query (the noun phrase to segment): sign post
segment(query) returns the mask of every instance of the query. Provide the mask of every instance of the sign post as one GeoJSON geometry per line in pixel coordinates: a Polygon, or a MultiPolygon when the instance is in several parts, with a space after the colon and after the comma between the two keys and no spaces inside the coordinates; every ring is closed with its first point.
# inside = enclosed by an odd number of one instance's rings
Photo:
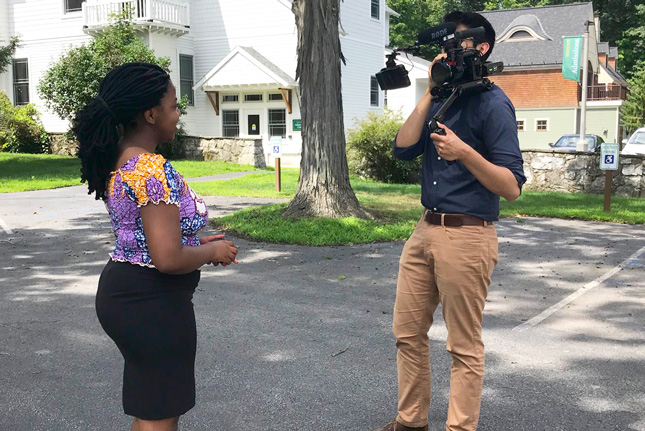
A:
{"type": "Polygon", "coordinates": [[[275,160],[275,188],[277,192],[281,192],[281,157],[282,137],[278,136],[273,136],[275,137],[271,137],[270,143],[272,151],[272,154],[275,160]]]}
{"type": "Polygon", "coordinates": [[[605,171],[604,207],[604,212],[609,212],[611,203],[611,193],[612,171],[618,170],[619,154],[619,144],[615,143],[603,143],[601,146],[600,169],[605,171]]]}

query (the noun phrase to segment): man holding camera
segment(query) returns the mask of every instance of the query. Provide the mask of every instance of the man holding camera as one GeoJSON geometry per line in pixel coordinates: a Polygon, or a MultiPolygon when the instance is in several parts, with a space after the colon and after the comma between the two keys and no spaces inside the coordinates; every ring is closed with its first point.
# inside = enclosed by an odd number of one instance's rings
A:
{"type": "MultiPolygon", "coordinates": [[[[435,86],[430,76],[428,89],[397,135],[394,145],[394,154],[398,159],[411,160],[423,154],[422,202],[426,210],[403,249],[400,261],[393,324],[393,332],[397,340],[398,396],[398,415],[395,421],[385,426],[381,431],[427,430],[430,401],[430,365],[428,332],[432,324],[434,310],[440,303],[448,332],[447,349],[452,358],[449,406],[446,431],[475,431],[478,423],[484,375],[484,347],[482,339],[482,315],[491,275],[497,262],[497,235],[493,223],[499,216],[499,195],[510,201],[517,198],[525,181],[522,156],[519,147],[514,107],[502,90],[494,84],[489,90],[463,93],[446,111],[444,123],[439,125],[446,134],[431,133],[428,124],[443,103],[434,100],[430,90],[435,86]]],[[[463,49],[477,49],[485,61],[495,44],[495,33],[490,23],[480,14],[455,11],[445,16],[444,21],[456,23],[458,31],[484,26],[486,35],[462,42],[463,49]]],[[[434,59],[432,66],[446,56],[445,52],[434,59]]]]}

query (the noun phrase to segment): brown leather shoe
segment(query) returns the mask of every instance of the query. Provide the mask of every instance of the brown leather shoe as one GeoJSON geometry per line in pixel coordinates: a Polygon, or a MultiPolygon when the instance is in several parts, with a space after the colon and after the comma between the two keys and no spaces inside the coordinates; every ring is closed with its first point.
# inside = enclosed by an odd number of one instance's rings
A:
{"type": "Polygon", "coordinates": [[[377,431],[428,431],[428,425],[427,425],[423,427],[419,427],[413,428],[405,426],[399,423],[396,420],[389,423],[382,428],[377,431]]]}

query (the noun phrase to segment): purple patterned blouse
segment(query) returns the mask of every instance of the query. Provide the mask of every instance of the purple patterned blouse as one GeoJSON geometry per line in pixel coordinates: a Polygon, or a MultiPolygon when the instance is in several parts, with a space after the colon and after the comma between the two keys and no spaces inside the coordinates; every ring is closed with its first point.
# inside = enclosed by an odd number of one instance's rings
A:
{"type": "Polygon", "coordinates": [[[179,208],[180,224],[183,244],[187,246],[199,246],[197,234],[208,222],[208,211],[204,202],[186,183],[183,177],[159,154],[144,153],[131,158],[119,169],[113,172],[109,182],[106,206],[111,218],[112,228],[116,238],[114,251],[110,254],[111,260],[131,263],[154,268],[149,252],[141,220],[140,207],[149,203],[158,204],[162,201],[168,204],[176,204],[179,208]]]}

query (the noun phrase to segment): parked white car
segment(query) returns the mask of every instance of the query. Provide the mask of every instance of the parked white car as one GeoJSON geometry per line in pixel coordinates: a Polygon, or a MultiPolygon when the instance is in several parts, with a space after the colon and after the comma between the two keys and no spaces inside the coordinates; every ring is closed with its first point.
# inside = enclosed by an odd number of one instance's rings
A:
{"type": "Polygon", "coordinates": [[[637,129],[627,142],[623,149],[622,148],[621,154],[634,155],[645,155],[645,127],[637,129]]]}

